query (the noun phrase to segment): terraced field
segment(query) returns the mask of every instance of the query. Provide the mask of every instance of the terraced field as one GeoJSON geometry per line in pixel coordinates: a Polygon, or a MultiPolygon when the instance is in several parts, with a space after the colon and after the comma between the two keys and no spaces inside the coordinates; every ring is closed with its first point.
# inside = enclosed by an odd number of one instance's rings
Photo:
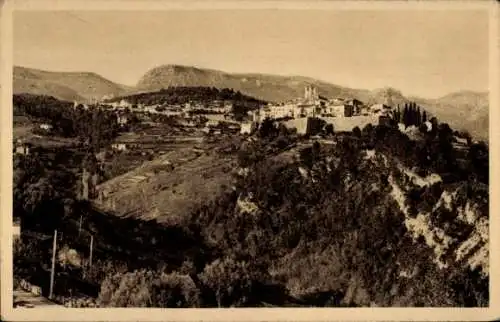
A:
{"type": "Polygon", "coordinates": [[[219,155],[216,151],[202,150],[184,147],[164,154],[153,160],[145,163],[133,170],[103,183],[98,188],[99,196],[95,203],[102,210],[112,212],[120,216],[128,217],[130,216],[146,220],[155,219],[159,222],[186,214],[202,203],[206,202],[214,198],[222,191],[231,187],[232,183],[231,171],[235,168],[235,157],[219,155]]]}

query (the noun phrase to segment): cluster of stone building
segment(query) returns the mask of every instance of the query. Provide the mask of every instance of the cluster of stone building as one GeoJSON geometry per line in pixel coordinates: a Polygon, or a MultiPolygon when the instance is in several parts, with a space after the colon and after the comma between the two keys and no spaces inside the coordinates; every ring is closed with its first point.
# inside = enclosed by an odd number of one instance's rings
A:
{"type": "MultiPolygon", "coordinates": [[[[129,122],[128,112],[143,114],[158,114],[167,116],[178,117],[179,121],[179,125],[186,127],[198,127],[200,123],[200,117],[204,115],[218,114],[226,121],[232,119],[232,114],[233,102],[225,100],[216,100],[206,103],[195,101],[187,102],[184,104],[156,104],[148,105],[140,103],[135,105],[125,99],[119,101],[111,102],[101,102],[93,101],[88,104],[74,101],[74,108],[83,107],[86,111],[91,106],[99,106],[114,111],[117,117],[117,121],[119,125],[124,126],[129,122]]],[[[208,131],[217,124],[211,124],[209,120],[205,125],[205,130],[208,131]]],[[[117,146],[116,149],[124,149],[117,146]]]]}
{"type": "Polygon", "coordinates": [[[215,100],[208,103],[196,102],[187,102],[183,104],[154,104],[148,105],[141,103],[133,104],[124,99],[117,102],[105,103],[106,106],[114,110],[123,110],[128,109],[137,112],[147,112],[155,114],[175,115],[182,116],[186,115],[194,111],[203,111],[207,113],[220,114],[227,114],[231,112],[233,106],[232,102],[228,101],[215,100]]]}
{"type": "Polygon", "coordinates": [[[374,114],[381,115],[388,114],[392,107],[382,104],[377,104],[368,106],[356,98],[338,98],[328,99],[323,97],[318,94],[317,88],[310,86],[306,86],[303,98],[277,104],[270,104],[250,113],[252,122],[260,122],[266,118],[274,119],[291,118],[320,117],[349,117],[374,114]]]}

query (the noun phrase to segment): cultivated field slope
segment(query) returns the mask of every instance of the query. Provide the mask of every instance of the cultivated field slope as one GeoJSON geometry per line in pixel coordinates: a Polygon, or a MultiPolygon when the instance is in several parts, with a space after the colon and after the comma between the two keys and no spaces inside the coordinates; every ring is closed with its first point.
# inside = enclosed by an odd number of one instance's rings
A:
{"type": "Polygon", "coordinates": [[[182,148],[167,153],[152,161],[148,162],[129,172],[101,184],[98,189],[103,192],[103,198],[96,203],[104,210],[112,212],[120,216],[130,216],[148,220],[156,219],[159,223],[170,218],[187,214],[200,205],[217,197],[220,192],[230,186],[232,178],[230,172],[233,160],[231,158],[218,156],[215,152],[206,152],[196,151],[191,148],[182,148]]]}

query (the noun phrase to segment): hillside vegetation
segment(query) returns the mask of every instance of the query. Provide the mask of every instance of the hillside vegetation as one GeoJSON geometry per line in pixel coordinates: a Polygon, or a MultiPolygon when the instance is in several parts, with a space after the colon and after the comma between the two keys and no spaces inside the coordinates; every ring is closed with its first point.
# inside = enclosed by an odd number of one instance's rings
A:
{"type": "MultiPolygon", "coordinates": [[[[23,235],[23,246],[15,252],[15,277],[43,280],[44,268],[50,265],[50,234],[56,229],[65,236],[59,246],[75,250],[84,264],[88,262],[88,240],[93,234],[96,247],[91,268],[76,261],[66,269],[66,274],[79,281],[56,279],[58,294],[68,296],[71,288],[92,297],[103,307],[176,307],[323,306],[385,306],[484,307],[489,305],[488,218],[489,157],[488,144],[469,142],[466,151],[454,149],[453,129],[432,119],[432,131],[422,130],[411,139],[393,124],[356,128],[349,132],[327,134],[330,144],[314,143],[267,119],[253,136],[244,140],[221,139],[205,151],[179,151],[148,163],[126,176],[117,178],[118,188],[114,193],[130,209],[130,213],[106,212],[74,198],[75,175],[67,174],[65,163],[70,160],[78,166],[80,160],[66,156],[49,160],[35,156],[17,157],[15,177],[15,208],[23,220],[23,232],[37,233],[23,235]],[[119,185],[135,176],[123,190],[119,185]],[[197,201],[185,207],[188,197],[197,201]],[[210,182],[220,187],[200,187],[210,182]],[[174,196],[182,191],[178,204],[174,196]],[[78,232],[81,219],[83,232],[78,232]],[[235,168],[234,175],[226,167],[235,168]],[[54,164],[60,164],[54,173],[54,164]]],[[[407,107],[401,117],[405,123],[422,122],[414,108],[407,107]]],[[[58,277],[64,271],[63,263],[57,264],[58,277]]]]}
{"type": "MultiPolygon", "coordinates": [[[[62,101],[52,96],[25,94],[16,95],[16,93],[13,98],[13,109],[14,115],[27,117],[33,121],[42,122],[52,125],[53,129],[48,133],[41,133],[50,137],[55,136],[66,138],[74,138],[81,144],[87,144],[88,148],[97,151],[101,147],[116,137],[121,129],[118,123],[116,115],[111,111],[96,107],[88,110],[84,109],[81,105],[73,109],[73,103],[66,101],[62,101]]],[[[130,118],[132,124],[135,118],[130,118]]]]}
{"type": "Polygon", "coordinates": [[[448,133],[446,125],[428,134],[426,145],[417,146],[399,131],[384,126],[366,127],[361,131],[335,136],[336,147],[314,143],[312,146],[284,151],[298,139],[282,127],[276,129],[266,124],[258,134],[259,139],[243,144],[238,155],[240,166],[244,169],[237,178],[235,190],[224,193],[183,218],[180,225],[200,237],[210,251],[211,257],[202,265],[187,261],[180,269],[168,271],[138,270],[106,278],[102,285],[99,300],[106,306],[137,306],[152,297],[151,306],[260,306],[266,304],[292,306],[488,306],[488,180],[481,172],[487,161],[486,157],[472,148],[468,163],[450,176],[445,176],[451,168],[442,163],[452,162],[451,151],[446,149],[448,133]],[[421,151],[441,146],[440,152],[427,158],[418,159],[421,151]],[[422,167],[434,172],[420,175],[422,167]],[[141,295],[128,290],[125,285],[135,288],[141,295]]]}
{"type": "Polygon", "coordinates": [[[210,103],[214,101],[228,101],[238,105],[242,105],[251,108],[256,108],[266,102],[242,94],[241,92],[228,88],[219,89],[214,87],[195,86],[191,87],[177,86],[173,87],[163,88],[156,91],[129,95],[116,97],[112,99],[106,100],[109,102],[118,102],[123,99],[124,99],[133,104],[155,105],[168,104],[183,104],[192,102],[195,103],[210,103]]]}

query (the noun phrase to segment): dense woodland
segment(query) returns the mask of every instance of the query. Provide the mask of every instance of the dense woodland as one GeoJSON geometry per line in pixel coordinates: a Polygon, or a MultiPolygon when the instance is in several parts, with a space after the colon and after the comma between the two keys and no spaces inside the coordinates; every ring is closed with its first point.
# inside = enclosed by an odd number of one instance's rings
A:
{"type": "MultiPolygon", "coordinates": [[[[281,154],[306,139],[266,119],[252,139],[230,151],[250,175],[235,175],[235,188],[175,222],[162,226],[155,223],[121,218],[99,212],[86,202],[77,200],[71,185],[75,180],[70,167],[53,168],[63,159],[19,157],[15,161],[14,188],[15,210],[25,221],[26,230],[48,235],[56,228],[67,236],[65,244],[87,258],[89,234],[96,236],[95,262],[91,269],[81,267],[66,271],[80,283],[58,277],[57,293],[66,295],[73,289],[97,298],[101,306],[136,307],[217,307],[274,305],[291,306],[488,306],[488,278],[460,263],[441,270],[433,263],[434,253],[424,242],[410,237],[404,224],[404,214],[390,195],[389,176],[404,184],[399,163],[420,174],[438,173],[444,181],[425,188],[409,188],[408,199],[413,212],[428,210],[433,207],[445,189],[456,189],[459,197],[454,207],[462,206],[470,199],[482,205],[481,216],[488,216],[488,145],[470,142],[467,152],[457,151],[453,145],[453,129],[433,119],[432,131],[420,130],[421,140],[413,140],[397,129],[396,120],[390,125],[369,126],[346,133],[336,133],[332,127],[325,128],[323,135],[336,141],[336,147],[316,143],[300,150],[297,157],[285,160],[278,158],[281,154]],[[366,158],[366,149],[378,152],[373,160],[366,158]],[[78,233],[79,218],[84,218],[83,233],[78,233]],[[251,210],[242,211],[241,203],[251,204],[251,210]],[[399,277],[402,271],[411,272],[410,277],[399,277]]],[[[15,255],[15,278],[30,276],[36,281],[47,281],[42,265],[49,266],[51,241],[41,242],[35,237],[25,236],[15,255]]],[[[471,228],[454,220],[456,215],[442,207],[432,212],[433,223],[462,241],[471,228]]],[[[415,111],[409,108],[400,113],[407,124],[420,125],[415,111]]],[[[73,154],[64,158],[91,167],[96,161],[78,158],[73,154]]],[[[31,116],[46,117],[36,109],[24,108],[31,116]]],[[[444,254],[444,259],[453,264],[452,254],[444,254]]],[[[107,135],[103,129],[97,135],[107,135]]],[[[49,119],[57,121],[57,114],[49,119]]],[[[58,264],[57,271],[65,270],[58,264]]]]}
{"type": "Polygon", "coordinates": [[[207,103],[215,101],[229,101],[250,107],[256,107],[264,102],[255,98],[242,94],[241,92],[226,88],[220,89],[213,87],[170,87],[154,92],[149,92],[114,98],[107,101],[110,102],[118,102],[124,99],[132,104],[157,105],[166,105],[192,103],[207,103]]]}
{"type": "MultiPolygon", "coordinates": [[[[120,102],[123,98],[134,106],[141,104],[148,106],[158,105],[159,112],[168,108],[164,106],[178,104],[183,105],[187,103],[200,104],[209,104],[216,101],[223,102],[232,102],[232,112],[236,120],[243,120],[246,116],[248,111],[253,110],[266,103],[266,102],[243,94],[239,91],[235,91],[227,88],[220,89],[213,87],[185,87],[179,86],[177,87],[169,87],[156,92],[150,92],[131,95],[110,99],[106,102],[120,102]]],[[[198,109],[198,110],[189,111],[191,115],[201,115],[208,112],[205,110],[198,109]]]]}
{"type": "MultiPolygon", "coordinates": [[[[91,149],[96,151],[117,136],[119,132],[128,129],[119,125],[116,114],[112,111],[103,108],[95,107],[87,109],[80,105],[73,109],[73,103],[59,100],[53,97],[27,94],[21,94],[13,96],[14,115],[26,115],[38,121],[47,123],[53,126],[51,134],[58,136],[72,138],[76,138],[91,149]]],[[[132,113],[128,112],[127,115],[129,119],[128,126],[132,125],[138,121],[132,113]]]]}

